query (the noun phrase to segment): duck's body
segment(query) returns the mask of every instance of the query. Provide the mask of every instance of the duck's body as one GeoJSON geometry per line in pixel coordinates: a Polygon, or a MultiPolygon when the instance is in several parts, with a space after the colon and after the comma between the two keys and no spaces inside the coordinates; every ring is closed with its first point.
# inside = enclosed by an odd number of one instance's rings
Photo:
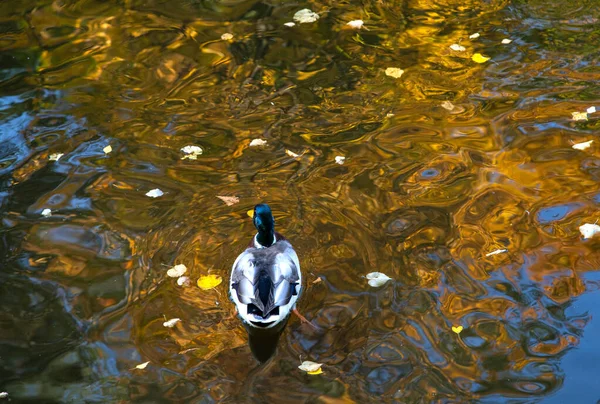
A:
{"type": "Polygon", "coordinates": [[[302,289],[302,277],[298,257],[289,241],[279,234],[274,232],[274,221],[270,208],[264,204],[255,206],[254,215],[254,223],[258,231],[247,249],[238,257],[233,265],[230,281],[230,296],[250,333],[254,330],[263,333],[268,330],[277,331],[281,330],[290,314],[294,310],[302,289]]]}

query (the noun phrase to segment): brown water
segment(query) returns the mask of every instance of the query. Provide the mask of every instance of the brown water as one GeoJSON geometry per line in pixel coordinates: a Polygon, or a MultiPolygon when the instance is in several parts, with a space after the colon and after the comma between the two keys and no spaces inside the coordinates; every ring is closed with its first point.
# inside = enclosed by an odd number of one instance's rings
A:
{"type": "Polygon", "coordinates": [[[600,397],[599,296],[600,238],[583,240],[577,227],[600,220],[600,111],[579,122],[570,115],[600,104],[599,5],[593,1],[382,1],[324,2],[169,0],[1,1],[0,6],[0,218],[0,388],[15,402],[73,403],[144,402],[397,403],[512,402],[594,402],[600,397]],[[279,230],[295,244],[308,285],[298,308],[320,331],[291,319],[272,361],[260,367],[250,354],[244,331],[228,299],[226,282],[212,290],[178,286],[165,272],[171,265],[184,263],[193,281],[208,273],[228,277],[231,264],[255,233],[246,211],[259,202],[271,203],[279,230]],[[287,27],[295,12],[307,7],[321,14],[318,22],[287,27]],[[394,279],[379,289],[367,286],[365,274],[380,270],[394,279]],[[296,368],[302,359],[323,363],[324,375],[310,376],[296,368]],[[182,159],[184,145],[199,145],[205,152],[196,160],[182,159]],[[240,202],[229,207],[216,196],[238,196],[240,202]],[[354,30],[344,24],[362,18],[367,29],[354,30]],[[389,66],[405,70],[398,80],[385,74],[389,66]],[[470,58],[476,51],[492,59],[479,65],[470,58]],[[594,139],[588,150],[573,150],[572,144],[594,139]],[[183,320],[170,330],[161,323],[175,316],[183,320]],[[144,195],[156,187],[165,192],[159,199],[144,195]],[[256,137],[268,141],[264,147],[248,147],[256,137]],[[48,160],[51,153],[64,153],[58,161],[48,160]],[[450,50],[452,43],[466,47],[465,51],[450,50]],[[446,100],[455,105],[450,111],[440,105],[446,100]],[[343,165],[334,162],[337,155],[347,157],[343,165]],[[133,367],[150,360],[144,371],[133,367]],[[508,252],[485,256],[501,248],[508,252]]]}

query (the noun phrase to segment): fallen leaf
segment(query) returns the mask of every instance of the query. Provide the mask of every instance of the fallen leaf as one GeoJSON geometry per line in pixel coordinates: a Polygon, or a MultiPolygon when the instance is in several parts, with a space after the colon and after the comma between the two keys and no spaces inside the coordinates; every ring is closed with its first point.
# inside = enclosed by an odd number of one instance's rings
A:
{"type": "Polygon", "coordinates": [[[185,276],[182,276],[178,278],[177,281],[178,286],[189,286],[191,282],[189,277],[185,276]]]}
{"type": "Polygon", "coordinates": [[[462,325],[461,327],[460,325],[458,326],[452,326],[452,331],[456,333],[456,334],[460,334],[463,330],[464,329],[462,325]]]}
{"type": "Polygon", "coordinates": [[[140,364],[134,367],[137,369],[138,369],[142,370],[146,368],[150,362],[150,361],[146,362],[140,364]]]}
{"type": "Polygon", "coordinates": [[[589,114],[595,113],[596,111],[596,110],[595,106],[592,106],[590,107],[585,111],[589,114]]]}
{"type": "Polygon", "coordinates": [[[168,270],[167,273],[168,276],[173,278],[182,276],[183,274],[187,272],[187,267],[183,264],[178,264],[168,270]]]}
{"type": "Polygon", "coordinates": [[[600,226],[596,224],[587,223],[579,227],[579,229],[584,239],[588,239],[594,237],[595,235],[600,233],[600,226]]]}
{"type": "Polygon", "coordinates": [[[476,33],[469,35],[469,38],[472,39],[476,39],[480,37],[480,34],[479,33],[476,33]]]}
{"type": "Polygon", "coordinates": [[[249,145],[250,147],[263,146],[267,144],[267,141],[262,139],[253,139],[250,143],[249,145]]]}
{"type": "Polygon", "coordinates": [[[107,146],[103,148],[103,152],[106,154],[108,154],[112,152],[112,148],[111,145],[107,145],[107,146]]]}
{"type": "Polygon", "coordinates": [[[588,116],[587,112],[572,112],[572,119],[576,121],[586,121],[588,120],[588,116]]]}
{"type": "Polygon", "coordinates": [[[450,48],[455,51],[465,51],[466,49],[465,47],[458,44],[454,44],[450,45],[450,48]]]}
{"type": "Polygon", "coordinates": [[[399,78],[403,75],[404,71],[402,69],[394,67],[388,67],[387,69],[386,67],[385,74],[388,76],[395,78],[399,78]]]}
{"type": "Polygon", "coordinates": [[[174,318],[167,321],[163,322],[163,326],[169,328],[173,328],[177,323],[181,321],[181,319],[179,318],[174,318]]]}
{"type": "Polygon", "coordinates": [[[486,254],[485,256],[487,257],[503,253],[508,252],[508,250],[506,249],[498,249],[486,254]]]}
{"type": "Polygon", "coordinates": [[[474,62],[479,63],[484,63],[490,59],[489,57],[483,56],[483,55],[479,53],[475,53],[471,58],[474,62]]]}
{"type": "Polygon", "coordinates": [[[345,161],[346,158],[343,156],[336,156],[335,158],[335,162],[338,164],[343,165],[345,161]]]}
{"type": "Polygon", "coordinates": [[[229,40],[233,39],[233,35],[230,33],[225,33],[221,35],[221,39],[224,40],[228,41],[229,40]]]}
{"type": "Polygon", "coordinates": [[[52,161],[57,161],[65,154],[61,153],[54,153],[49,155],[49,160],[52,161]]]}
{"type": "Polygon", "coordinates": [[[367,273],[366,277],[369,281],[368,282],[369,285],[373,287],[379,287],[383,285],[387,282],[392,279],[386,275],[380,272],[373,272],[368,274],[367,273]]]}
{"type": "Polygon", "coordinates": [[[349,27],[356,29],[361,29],[364,23],[362,20],[353,20],[349,22],[345,25],[351,26],[349,27]]]}
{"type": "Polygon", "coordinates": [[[282,24],[286,26],[288,27],[292,27],[296,25],[295,24],[294,22],[288,22],[286,23],[282,24]]]}
{"type": "Polygon", "coordinates": [[[449,101],[445,101],[441,103],[441,106],[445,109],[449,111],[455,110],[453,109],[455,108],[454,104],[449,101]]]}
{"type": "Polygon", "coordinates": [[[8,398],[9,396],[8,392],[0,392],[0,399],[8,398]]]}
{"type": "Polygon", "coordinates": [[[50,209],[47,208],[42,210],[41,215],[45,217],[50,217],[52,214],[51,209],[50,209]]]}
{"type": "Polygon", "coordinates": [[[586,142],[577,143],[572,145],[572,148],[578,150],[584,150],[589,148],[593,142],[593,140],[590,140],[586,142]]]}
{"type": "Polygon", "coordinates": [[[295,158],[299,157],[299,155],[287,149],[285,151],[287,155],[289,155],[291,157],[295,158]]]}
{"type": "Polygon", "coordinates": [[[321,368],[323,364],[310,361],[303,361],[301,365],[298,368],[310,374],[314,375],[323,373],[321,368]]]}
{"type": "Polygon", "coordinates": [[[217,196],[217,198],[218,198],[224,202],[227,206],[231,206],[239,202],[239,198],[235,196],[217,196]]]}
{"type": "Polygon", "coordinates": [[[311,284],[316,284],[322,282],[322,278],[321,277],[317,277],[316,279],[311,282],[311,284]]]}
{"type": "Polygon", "coordinates": [[[295,22],[302,23],[311,23],[316,21],[319,19],[319,15],[311,10],[309,9],[302,9],[294,14],[293,18],[295,22]]]}
{"type": "Polygon", "coordinates": [[[390,118],[395,116],[395,114],[393,113],[387,113],[386,116],[386,118],[390,118]]]}
{"type": "Polygon", "coordinates": [[[202,276],[198,279],[197,284],[201,289],[206,290],[212,289],[216,287],[220,284],[222,283],[222,279],[220,276],[211,274],[211,275],[202,276]]]}
{"type": "Polygon", "coordinates": [[[164,195],[163,191],[157,188],[151,190],[146,193],[146,196],[154,198],[160,197],[160,196],[164,195]]]}
{"type": "Polygon", "coordinates": [[[249,210],[246,212],[249,217],[253,218],[254,214],[254,210],[252,209],[253,210],[249,210]]]}
{"type": "Polygon", "coordinates": [[[506,38],[502,40],[501,43],[504,44],[509,44],[513,41],[510,39],[506,38]]]}
{"type": "Polygon", "coordinates": [[[181,149],[182,153],[187,154],[180,159],[184,159],[197,160],[198,156],[202,155],[203,151],[204,150],[200,147],[195,145],[189,145],[182,148],[181,149]]]}

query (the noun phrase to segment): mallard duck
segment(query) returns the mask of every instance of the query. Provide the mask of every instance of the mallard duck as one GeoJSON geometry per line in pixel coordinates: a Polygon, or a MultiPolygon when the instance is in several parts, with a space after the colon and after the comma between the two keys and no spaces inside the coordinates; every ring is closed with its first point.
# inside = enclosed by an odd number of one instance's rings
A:
{"type": "Polygon", "coordinates": [[[280,234],[274,231],[275,222],[270,207],[266,204],[259,204],[254,207],[253,221],[258,232],[254,237],[245,251],[239,255],[233,265],[230,281],[230,296],[236,307],[249,332],[255,331],[281,330],[292,311],[296,312],[295,307],[302,290],[302,277],[298,257],[289,241],[280,234]]]}

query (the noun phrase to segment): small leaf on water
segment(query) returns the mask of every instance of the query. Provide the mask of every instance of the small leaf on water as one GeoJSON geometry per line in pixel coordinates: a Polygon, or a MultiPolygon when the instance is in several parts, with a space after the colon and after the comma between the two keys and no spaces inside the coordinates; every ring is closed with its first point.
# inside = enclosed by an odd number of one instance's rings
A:
{"type": "Polygon", "coordinates": [[[452,326],[452,331],[456,333],[456,334],[460,334],[463,330],[464,329],[462,325],[461,327],[460,325],[458,326],[452,326]]]}
{"type": "Polygon", "coordinates": [[[227,40],[231,40],[233,39],[233,35],[230,33],[225,33],[221,35],[221,39],[224,40],[229,41],[227,40]]]}
{"type": "Polygon", "coordinates": [[[204,150],[200,147],[195,145],[189,145],[182,148],[181,149],[182,153],[187,154],[180,159],[182,159],[197,160],[198,156],[202,155],[203,151],[204,150]]]}
{"type": "Polygon", "coordinates": [[[600,233],[600,226],[596,224],[587,223],[579,227],[579,229],[584,239],[588,239],[594,237],[595,235],[600,233]]]}
{"type": "Polygon", "coordinates": [[[254,212],[253,208],[252,210],[249,210],[246,212],[249,217],[253,218],[254,212]]]}
{"type": "Polygon", "coordinates": [[[174,318],[167,321],[163,322],[163,326],[169,328],[173,328],[177,323],[181,321],[181,319],[179,318],[174,318]]]}
{"type": "Polygon", "coordinates": [[[480,37],[480,34],[479,33],[476,33],[469,35],[469,38],[472,39],[476,39],[480,37]]]}
{"type": "Polygon", "coordinates": [[[323,372],[322,368],[320,368],[315,371],[308,371],[307,374],[312,375],[318,375],[323,373],[323,372]]]}
{"type": "Polygon", "coordinates": [[[49,160],[52,161],[57,161],[65,154],[61,153],[54,153],[49,155],[49,160]]]}
{"type": "Polygon", "coordinates": [[[499,254],[508,252],[508,250],[506,249],[498,249],[486,254],[485,256],[487,257],[499,254]]]}
{"type": "Polygon", "coordinates": [[[383,285],[387,282],[392,279],[386,275],[380,272],[374,272],[367,274],[366,277],[368,280],[368,284],[373,287],[379,287],[383,285]]]}
{"type": "Polygon", "coordinates": [[[215,196],[224,202],[227,206],[231,206],[239,202],[239,198],[235,196],[215,196]]]}
{"type": "Polygon", "coordinates": [[[572,119],[576,121],[586,121],[588,120],[588,116],[587,112],[572,112],[572,119]]]}
{"type": "Polygon", "coordinates": [[[163,191],[157,188],[147,191],[146,196],[153,198],[156,198],[161,196],[164,195],[163,191]]]}
{"type": "Polygon", "coordinates": [[[187,267],[183,264],[178,264],[171,268],[167,271],[167,275],[174,278],[176,277],[180,277],[185,273],[187,272],[187,267]]]}
{"type": "Polygon", "coordinates": [[[9,396],[8,392],[0,392],[0,399],[8,398],[9,396]]]}
{"type": "Polygon", "coordinates": [[[356,29],[361,29],[364,23],[362,20],[353,20],[349,22],[345,25],[351,26],[349,27],[356,29]]]}
{"type": "Polygon", "coordinates": [[[311,23],[316,21],[319,19],[319,15],[311,10],[309,9],[302,9],[294,14],[293,18],[295,22],[302,23],[311,23]]]}
{"type": "Polygon", "coordinates": [[[489,60],[491,59],[479,53],[475,53],[471,58],[474,62],[479,63],[484,63],[489,60]]]}
{"type": "Polygon", "coordinates": [[[590,140],[586,142],[577,143],[572,145],[572,148],[578,150],[584,150],[589,148],[593,142],[593,140],[590,140]]]}
{"type": "Polygon", "coordinates": [[[449,101],[445,101],[441,103],[441,106],[445,109],[449,111],[455,110],[453,109],[455,108],[454,104],[449,101]]]}
{"type": "Polygon", "coordinates": [[[103,148],[103,152],[106,154],[108,154],[112,152],[112,148],[111,145],[107,145],[107,146],[103,148]]]}
{"type": "Polygon", "coordinates": [[[289,155],[291,157],[295,158],[299,157],[299,155],[295,153],[290,150],[286,149],[285,151],[287,155],[289,155]]]}
{"type": "Polygon", "coordinates": [[[189,286],[191,282],[190,283],[190,278],[186,276],[182,276],[178,278],[177,281],[178,286],[189,286]]]}
{"type": "Polygon", "coordinates": [[[595,106],[592,106],[590,107],[585,111],[589,114],[592,114],[596,112],[596,110],[595,106]]]}
{"type": "Polygon", "coordinates": [[[284,25],[288,27],[294,27],[295,25],[295,23],[293,22],[287,22],[282,25],[284,25]]]}
{"type": "Polygon", "coordinates": [[[42,210],[41,215],[45,217],[50,217],[52,214],[51,209],[50,209],[47,208],[42,210]]]}
{"type": "Polygon", "coordinates": [[[501,43],[504,44],[509,44],[513,41],[510,39],[506,38],[502,40],[501,43]]]}
{"type": "Polygon", "coordinates": [[[322,365],[323,364],[310,361],[303,361],[301,365],[298,368],[310,374],[318,374],[323,373],[321,369],[322,365]]]}
{"type": "Polygon", "coordinates": [[[402,69],[394,67],[388,67],[387,69],[386,67],[385,74],[388,76],[395,78],[399,78],[403,75],[404,71],[402,69]]]}
{"type": "Polygon", "coordinates": [[[450,48],[455,51],[465,51],[466,49],[465,47],[458,44],[454,44],[450,45],[450,48]]]}
{"type": "Polygon", "coordinates": [[[134,367],[137,369],[138,369],[142,370],[146,368],[150,362],[150,361],[146,362],[140,364],[134,367]]]}
{"type": "Polygon", "coordinates": [[[311,284],[316,284],[322,282],[322,278],[321,277],[317,277],[316,279],[311,282],[311,284]]]}
{"type": "Polygon", "coordinates": [[[343,156],[336,156],[335,158],[335,162],[338,164],[343,165],[345,161],[346,158],[343,156]]]}
{"type": "Polygon", "coordinates": [[[210,275],[202,276],[198,279],[197,284],[201,289],[206,290],[212,289],[216,287],[220,284],[222,283],[222,279],[219,275],[210,275]]]}
{"type": "Polygon", "coordinates": [[[250,147],[263,146],[267,144],[267,141],[262,139],[253,139],[250,143],[249,145],[250,147]]]}

